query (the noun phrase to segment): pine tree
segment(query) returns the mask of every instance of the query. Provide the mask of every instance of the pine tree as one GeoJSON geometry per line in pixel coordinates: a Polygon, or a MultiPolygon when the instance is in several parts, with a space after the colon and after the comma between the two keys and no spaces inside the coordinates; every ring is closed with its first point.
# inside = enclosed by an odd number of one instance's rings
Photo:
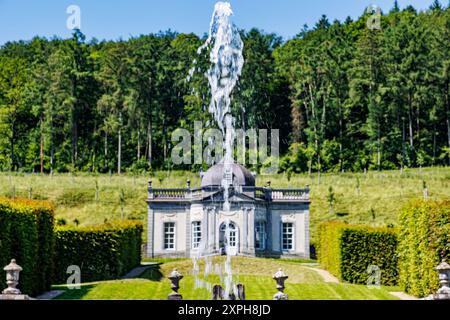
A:
{"type": "Polygon", "coordinates": [[[394,5],[391,11],[391,13],[396,13],[400,12],[400,8],[398,2],[398,0],[395,0],[394,3],[394,5]]]}
{"type": "MultiPolygon", "coordinates": [[[[117,173],[121,175],[122,169],[122,137],[124,126],[126,122],[124,105],[127,93],[126,84],[128,74],[127,53],[125,46],[123,42],[109,44],[105,49],[101,58],[100,67],[98,77],[103,85],[105,92],[99,100],[97,104],[99,112],[105,117],[102,126],[104,134],[105,156],[105,162],[108,158],[108,139],[111,135],[115,135],[117,140],[117,173]]],[[[106,165],[111,171],[112,167],[107,164],[106,165]]]]}
{"type": "Polygon", "coordinates": [[[429,9],[432,11],[442,11],[443,9],[443,7],[439,1],[440,0],[434,0],[434,2],[432,4],[429,9]]]}
{"type": "Polygon", "coordinates": [[[350,72],[352,80],[350,82],[350,102],[353,108],[358,108],[367,114],[367,120],[361,133],[367,134],[368,138],[366,147],[367,153],[375,156],[372,161],[379,171],[381,168],[385,125],[383,116],[385,112],[381,94],[381,89],[384,83],[385,68],[381,50],[382,46],[382,35],[379,30],[369,30],[367,29],[360,38],[357,44],[355,59],[353,62],[354,67],[350,72]]]}

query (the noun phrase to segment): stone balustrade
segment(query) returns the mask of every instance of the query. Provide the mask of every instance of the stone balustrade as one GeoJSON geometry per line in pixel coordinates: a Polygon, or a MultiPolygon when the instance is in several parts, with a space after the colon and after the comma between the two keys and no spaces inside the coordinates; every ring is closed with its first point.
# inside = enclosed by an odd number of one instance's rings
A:
{"type": "Polygon", "coordinates": [[[156,199],[175,200],[184,200],[190,198],[190,190],[184,189],[153,189],[149,190],[149,198],[152,199],[156,199]]]}
{"type": "MultiPolygon", "coordinates": [[[[270,201],[309,201],[309,188],[301,189],[275,189],[263,187],[247,187],[230,187],[230,192],[236,189],[236,193],[243,193],[251,196],[255,198],[270,201]]],[[[157,189],[149,188],[149,201],[186,201],[198,199],[223,190],[219,185],[215,187],[211,187],[190,189],[157,189]]]]}
{"type": "Polygon", "coordinates": [[[283,201],[288,200],[309,200],[309,190],[307,189],[275,189],[271,190],[271,199],[275,201],[279,200],[283,201]]]}

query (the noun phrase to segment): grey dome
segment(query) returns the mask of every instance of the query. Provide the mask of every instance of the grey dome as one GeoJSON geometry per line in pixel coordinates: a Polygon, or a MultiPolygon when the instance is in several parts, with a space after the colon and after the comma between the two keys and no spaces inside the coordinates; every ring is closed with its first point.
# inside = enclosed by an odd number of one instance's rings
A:
{"type": "MultiPolygon", "coordinates": [[[[208,170],[204,175],[202,179],[201,185],[202,187],[213,186],[221,186],[224,174],[224,163],[219,164],[215,165],[208,170]]],[[[243,166],[239,164],[232,164],[233,182],[234,185],[247,186],[255,186],[255,179],[253,175],[243,166]]]]}

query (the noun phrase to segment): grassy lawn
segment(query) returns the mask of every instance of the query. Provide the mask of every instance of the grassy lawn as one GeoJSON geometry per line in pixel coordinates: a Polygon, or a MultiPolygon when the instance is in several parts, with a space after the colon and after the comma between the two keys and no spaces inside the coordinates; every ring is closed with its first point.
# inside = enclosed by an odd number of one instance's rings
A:
{"type": "MultiPolygon", "coordinates": [[[[422,168],[424,169],[405,170],[402,174],[398,171],[370,172],[366,174],[361,173],[323,174],[319,185],[317,175],[293,175],[289,181],[287,176],[282,174],[273,176],[258,176],[257,185],[264,185],[270,179],[274,188],[296,187],[301,188],[308,184],[311,186],[311,236],[313,241],[317,238],[316,227],[320,222],[328,220],[339,220],[351,223],[362,223],[374,226],[396,225],[399,210],[406,201],[423,196],[423,181],[426,181],[429,191],[429,197],[437,199],[448,198],[450,194],[450,168],[422,168]],[[327,200],[329,186],[333,188],[336,200],[333,210],[330,210],[327,200]]],[[[122,208],[125,217],[145,221],[147,212],[146,202],[148,177],[126,175],[118,176],[81,174],[45,176],[21,174],[0,173],[0,196],[15,196],[28,197],[30,189],[33,198],[51,200],[55,204],[57,218],[64,218],[68,224],[73,224],[76,218],[81,225],[99,224],[107,220],[122,218],[122,208]],[[119,201],[122,193],[124,202],[119,201]]],[[[152,177],[154,188],[184,187],[188,178],[192,181],[192,186],[197,186],[201,183],[198,174],[176,171],[155,173],[152,177]]]]}
{"type": "MultiPolygon", "coordinates": [[[[393,300],[398,299],[387,292],[392,291],[400,291],[396,287],[384,287],[371,289],[366,286],[346,284],[326,283],[319,274],[310,268],[305,267],[297,263],[270,259],[265,259],[236,257],[232,260],[233,270],[236,274],[236,280],[246,286],[246,300],[271,300],[276,291],[275,282],[271,276],[281,267],[289,277],[286,283],[286,292],[291,300],[393,300]]],[[[185,276],[181,282],[180,292],[185,300],[210,300],[210,295],[206,289],[196,289],[194,278],[191,271],[192,267],[192,261],[184,259],[165,262],[159,266],[148,270],[138,279],[109,281],[83,284],[80,290],[67,290],[66,286],[54,286],[54,290],[65,290],[67,291],[56,299],[109,300],[129,300],[133,299],[140,300],[165,300],[170,292],[170,281],[166,278],[175,267],[185,276]]],[[[220,283],[220,276],[212,273],[206,280],[213,284],[220,283]]],[[[223,265],[224,257],[213,258],[212,263],[223,265]]],[[[204,270],[204,263],[199,262],[200,270],[204,270]]]]}

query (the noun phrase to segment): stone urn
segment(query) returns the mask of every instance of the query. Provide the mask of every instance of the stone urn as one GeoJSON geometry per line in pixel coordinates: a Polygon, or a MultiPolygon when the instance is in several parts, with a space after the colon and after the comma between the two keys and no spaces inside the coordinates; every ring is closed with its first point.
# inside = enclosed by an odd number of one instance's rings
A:
{"type": "Polygon", "coordinates": [[[171,281],[172,285],[171,283],[172,292],[169,294],[168,299],[169,300],[182,300],[182,295],[178,293],[179,287],[180,289],[179,284],[180,281],[183,277],[183,275],[176,270],[178,269],[174,269],[174,271],[170,274],[168,278],[171,281]]]}
{"type": "Polygon", "coordinates": [[[440,287],[436,294],[434,298],[436,300],[450,300],[450,285],[449,287],[450,279],[450,265],[444,261],[436,267],[436,269],[439,273],[440,287]]]}
{"type": "Polygon", "coordinates": [[[274,294],[273,300],[288,300],[288,295],[284,292],[285,286],[285,282],[288,278],[288,276],[284,274],[284,273],[281,268],[280,268],[278,272],[274,274],[273,278],[276,282],[276,287],[278,291],[275,295],[274,294]]]}
{"type": "Polygon", "coordinates": [[[4,271],[6,271],[6,276],[7,284],[8,288],[3,291],[2,293],[6,295],[20,295],[21,291],[20,290],[16,288],[19,282],[19,275],[20,273],[23,269],[17,264],[15,259],[12,259],[10,264],[4,268],[4,271]]]}

